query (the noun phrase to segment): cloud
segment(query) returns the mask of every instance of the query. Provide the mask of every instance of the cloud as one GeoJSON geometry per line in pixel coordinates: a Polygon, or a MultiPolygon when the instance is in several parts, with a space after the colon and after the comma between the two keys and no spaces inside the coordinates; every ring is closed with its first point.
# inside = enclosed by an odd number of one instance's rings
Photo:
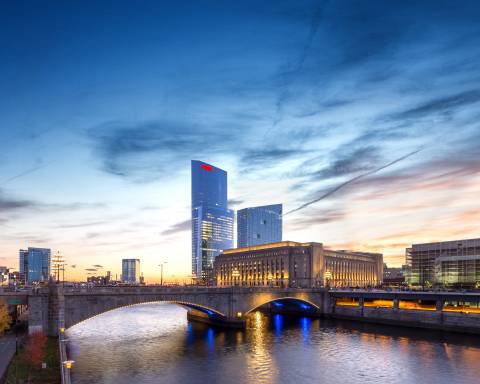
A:
{"type": "Polygon", "coordinates": [[[86,209],[103,207],[106,205],[103,203],[91,203],[75,202],[62,204],[52,203],[47,203],[39,201],[26,199],[20,199],[8,197],[0,190],[0,211],[5,212],[29,209],[42,210],[49,210],[68,211],[86,209]]]}
{"type": "Polygon", "coordinates": [[[320,201],[330,197],[343,188],[359,180],[376,173],[407,159],[410,157],[415,155],[420,152],[424,148],[419,148],[390,162],[379,167],[354,177],[335,187],[324,193],[318,197],[301,205],[300,206],[285,213],[283,216],[299,211],[307,207],[320,201]]]}
{"type": "Polygon", "coordinates": [[[85,268],[85,272],[86,271],[94,272],[98,270],[95,268],[85,268]]]}
{"type": "Polygon", "coordinates": [[[101,269],[102,268],[104,267],[101,265],[96,264],[98,265],[93,265],[93,267],[101,269]]]}
{"type": "MultiPolygon", "coordinates": [[[[291,63],[286,64],[280,71],[278,75],[278,92],[275,103],[275,112],[272,127],[275,127],[282,119],[284,104],[288,102],[292,96],[292,93],[290,89],[291,84],[295,81],[295,79],[302,71],[306,60],[312,48],[312,45],[317,34],[322,18],[324,4],[315,8],[313,8],[309,16],[310,22],[307,35],[295,60],[291,63]]],[[[265,137],[270,133],[271,129],[266,132],[265,137]]]]}
{"type": "Polygon", "coordinates": [[[13,211],[16,210],[33,208],[38,206],[38,203],[35,202],[30,200],[18,199],[11,198],[4,196],[1,190],[0,191],[0,211],[3,212],[13,211]]]}
{"type": "Polygon", "coordinates": [[[4,185],[13,181],[20,178],[24,177],[37,171],[43,168],[52,163],[52,162],[46,163],[48,164],[43,164],[42,161],[38,161],[36,166],[21,172],[8,178],[4,180],[0,183],[2,185],[4,185]]]}
{"type": "Polygon", "coordinates": [[[466,106],[480,102],[480,91],[475,89],[473,90],[467,90],[451,95],[439,98],[436,98],[420,104],[416,107],[410,108],[400,112],[391,114],[387,116],[387,119],[404,121],[410,119],[416,119],[441,113],[449,113],[466,106]]]}
{"type": "Polygon", "coordinates": [[[188,220],[182,221],[175,224],[171,226],[168,229],[161,232],[161,235],[166,236],[168,236],[191,230],[191,221],[189,218],[188,220]]]}
{"type": "Polygon", "coordinates": [[[57,228],[81,228],[93,226],[102,225],[108,223],[108,221],[91,221],[93,222],[88,222],[69,224],[62,224],[55,227],[57,228]]]}
{"type": "Polygon", "coordinates": [[[341,150],[334,154],[334,159],[328,166],[317,171],[309,176],[314,179],[320,178],[321,179],[326,179],[348,175],[362,171],[373,169],[377,163],[378,165],[379,155],[379,151],[377,147],[370,146],[368,147],[359,148],[349,152],[345,152],[341,150]]]}
{"type": "Polygon", "coordinates": [[[245,202],[244,200],[240,199],[230,198],[232,199],[228,199],[228,206],[231,208],[241,205],[245,202]]]}
{"type": "Polygon", "coordinates": [[[279,148],[269,149],[261,148],[263,149],[250,149],[243,153],[240,162],[242,165],[242,170],[245,172],[251,171],[252,168],[256,169],[259,168],[271,168],[275,166],[280,162],[299,157],[308,152],[302,149],[283,149],[279,148]]]}
{"type": "Polygon", "coordinates": [[[302,216],[294,219],[286,220],[284,224],[286,230],[303,230],[310,227],[322,224],[329,224],[340,221],[346,218],[346,213],[341,209],[315,209],[302,216]]]}
{"type": "Polygon", "coordinates": [[[207,153],[211,155],[219,152],[227,152],[230,145],[239,145],[239,137],[234,140],[237,127],[229,123],[230,130],[223,130],[203,127],[197,123],[164,121],[159,120],[132,124],[117,122],[102,124],[87,131],[88,136],[94,143],[96,151],[102,162],[102,169],[106,172],[114,175],[141,181],[149,181],[164,177],[171,177],[172,169],[175,165],[195,156],[202,156],[207,153]]]}

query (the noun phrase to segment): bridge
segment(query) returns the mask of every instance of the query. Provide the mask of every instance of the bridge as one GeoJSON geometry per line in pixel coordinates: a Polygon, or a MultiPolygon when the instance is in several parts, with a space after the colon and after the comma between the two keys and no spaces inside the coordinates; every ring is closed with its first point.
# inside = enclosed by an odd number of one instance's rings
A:
{"type": "MultiPolygon", "coordinates": [[[[314,315],[321,315],[325,310],[326,306],[327,290],[322,288],[310,289],[279,288],[213,287],[173,287],[151,286],[113,287],[69,288],[51,284],[51,287],[34,290],[24,293],[15,293],[16,302],[28,303],[29,312],[29,331],[42,331],[52,336],[57,335],[60,328],[67,328],[93,317],[118,308],[145,303],[158,302],[172,303],[187,308],[190,319],[230,327],[245,327],[245,317],[251,312],[262,306],[269,305],[293,309],[314,315]]],[[[12,297],[5,293],[0,295],[6,297],[7,302],[12,302],[12,297]]]]}
{"type": "Polygon", "coordinates": [[[188,309],[187,315],[189,319],[227,327],[244,327],[248,314],[261,307],[277,313],[294,313],[317,317],[322,316],[359,321],[428,328],[474,333],[480,334],[480,293],[454,292],[409,292],[373,290],[328,290],[324,288],[301,289],[293,288],[249,287],[173,287],[151,286],[70,288],[57,285],[51,285],[45,288],[26,290],[22,292],[0,292],[0,299],[4,300],[11,306],[28,306],[29,332],[40,330],[52,336],[58,335],[59,328],[68,328],[93,317],[118,308],[152,302],[164,302],[182,306],[188,309]]]}

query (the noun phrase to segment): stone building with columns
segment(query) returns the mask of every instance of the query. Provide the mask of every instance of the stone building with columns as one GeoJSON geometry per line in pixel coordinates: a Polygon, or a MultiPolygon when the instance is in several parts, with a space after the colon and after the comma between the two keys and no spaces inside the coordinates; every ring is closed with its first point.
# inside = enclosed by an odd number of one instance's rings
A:
{"type": "Polygon", "coordinates": [[[376,286],[382,284],[383,270],[383,255],[378,253],[371,253],[347,251],[336,251],[324,249],[323,244],[314,242],[303,243],[288,241],[226,250],[216,258],[214,265],[214,274],[217,286],[257,286],[300,287],[304,288],[329,286],[334,287],[359,287],[376,286]]]}

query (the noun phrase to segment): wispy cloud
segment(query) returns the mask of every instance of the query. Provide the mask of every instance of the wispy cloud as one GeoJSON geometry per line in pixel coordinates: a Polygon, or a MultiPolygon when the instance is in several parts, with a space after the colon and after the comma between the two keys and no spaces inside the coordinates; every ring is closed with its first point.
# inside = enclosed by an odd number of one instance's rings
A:
{"type": "Polygon", "coordinates": [[[165,236],[169,236],[190,230],[191,230],[191,220],[189,219],[177,223],[171,226],[167,229],[161,232],[161,235],[165,236]]]}
{"type": "Polygon", "coordinates": [[[450,114],[464,107],[480,102],[480,90],[475,89],[473,90],[466,90],[455,94],[433,99],[426,102],[423,102],[412,108],[407,109],[400,112],[391,114],[387,116],[387,119],[392,120],[398,120],[403,122],[410,119],[417,119],[425,117],[431,117],[440,113],[445,114],[450,114]]]}
{"type": "Polygon", "coordinates": [[[152,121],[144,123],[132,124],[116,122],[102,124],[98,126],[88,130],[88,135],[94,142],[96,151],[100,158],[103,170],[114,175],[145,181],[158,178],[169,177],[173,165],[190,158],[195,154],[222,152],[227,150],[235,136],[235,126],[228,131],[221,131],[206,128],[197,124],[184,121],[173,122],[169,121],[152,121]]]}
{"type": "Polygon", "coordinates": [[[285,213],[284,216],[301,210],[309,206],[327,198],[331,196],[343,188],[359,180],[376,173],[381,171],[402,161],[407,159],[410,157],[415,155],[420,152],[423,148],[420,148],[411,152],[377,168],[354,177],[339,185],[328,191],[317,198],[307,202],[294,209],[291,210],[285,213]]]}

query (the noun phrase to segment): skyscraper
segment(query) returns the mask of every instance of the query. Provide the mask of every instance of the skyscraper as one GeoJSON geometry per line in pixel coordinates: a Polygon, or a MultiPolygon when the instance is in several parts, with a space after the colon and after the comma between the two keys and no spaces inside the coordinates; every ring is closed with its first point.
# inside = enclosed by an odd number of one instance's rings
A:
{"type": "Polygon", "coordinates": [[[274,204],[276,205],[271,205],[247,208],[237,211],[237,248],[278,242],[282,241],[282,204],[274,204]]]}
{"type": "Polygon", "coordinates": [[[34,248],[30,247],[26,250],[19,250],[19,261],[20,273],[24,274],[27,283],[40,282],[49,280],[51,267],[51,250],[44,248],[34,248]]]}
{"type": "Polygon", "coordinates": [[[233,234],[234,212],[228,209],[227,196],[227,172],[221,169],[200,161],[192,160],[191,165],[192,195],[192,273],[196,279],[200,279],[205,280],[212,270],[214,259],[225,249],[233,248],[233,234]]]}
{"type": "Polygon", "coordinates": [[[122,259],[122,282],[127,283],[134,284],[139,283],[140,279],[140,259],[122,259]]]}

